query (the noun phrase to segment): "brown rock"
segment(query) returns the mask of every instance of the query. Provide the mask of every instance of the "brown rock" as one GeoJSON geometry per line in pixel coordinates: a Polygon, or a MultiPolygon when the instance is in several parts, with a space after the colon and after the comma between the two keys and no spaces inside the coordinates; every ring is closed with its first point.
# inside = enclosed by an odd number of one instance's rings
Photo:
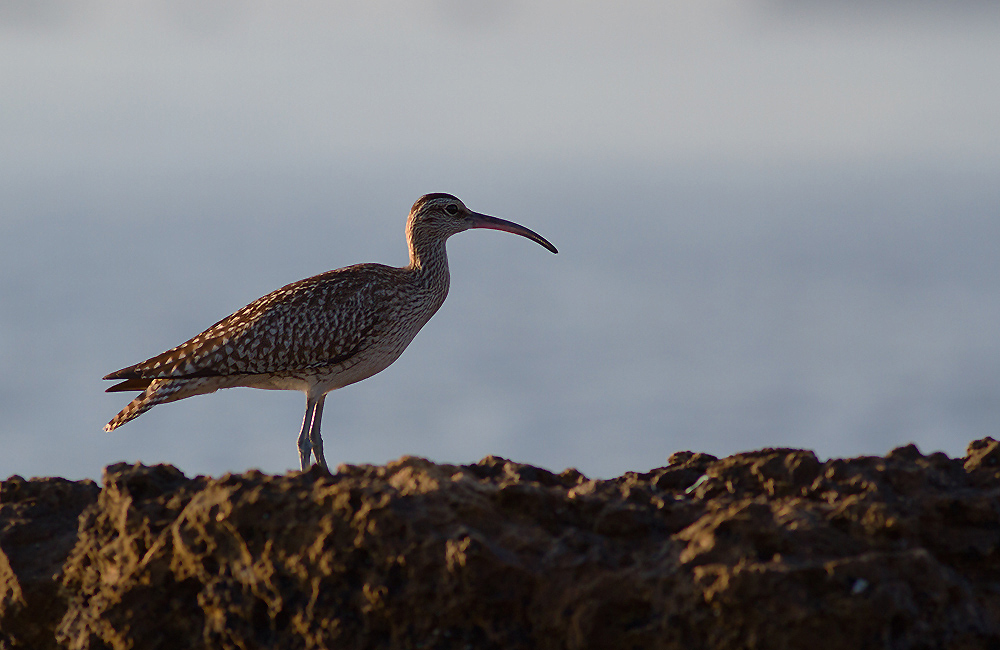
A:
{"type": "Polygon", "coordinates": [[[0,510],[0,575],[5,585],[0,608],[0,648],[533,648],[815,648],[970,649],[1000,647],[1000,487],[997,442],[987,439],[971,443],[966,459],[921,454],[912,444],[878,458],[819,460],[808,450],[768,449],[722,458],[680,451],[664,468],[595,481],[572,469],[557,473],[492,457],[468,466],[441,465],[410,456],[381,466],[342,466],[334,477],[317,470],[271,477],[258,473],[189,479],[170,466],[113,465],[106,469],[99,497],[93,484],[11,478],[5,485],[0,510]],[[76,495],[79,532],[32,564],[29,537],[11,534],[61,513],[59,532],[77,520],[66,495],[76,495]],[[8,483],[12,494],[34,494],[33,499],[7,499],[8,483]]]}
{"type": "Polygon", "coordinates": [[[55,648],[53,629],[66,612],[66,602],[59,594],[59,575],[67,556],[77,541],[77,520],[82,510],[96,500],[99,490],[93,481],[73,482],[58,478],[44,478],[27,481],[19,476],[12,476],[0,484],[0,647],[22,647],[36,649],[55,648]]]}

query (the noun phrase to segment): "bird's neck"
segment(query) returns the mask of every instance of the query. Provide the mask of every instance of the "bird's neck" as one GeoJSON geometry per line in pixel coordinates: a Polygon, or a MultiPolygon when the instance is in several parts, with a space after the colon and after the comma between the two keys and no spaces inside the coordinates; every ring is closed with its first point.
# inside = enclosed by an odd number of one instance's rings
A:
{"type": "Polygon", "coordinates": [[[414,280],[436,293],[447,295],[450,277],[445,242],[444,238],[432,238],[426,239],[410,236],[408,240],[410,262],[408,268],[413,274],[414,280]]]}

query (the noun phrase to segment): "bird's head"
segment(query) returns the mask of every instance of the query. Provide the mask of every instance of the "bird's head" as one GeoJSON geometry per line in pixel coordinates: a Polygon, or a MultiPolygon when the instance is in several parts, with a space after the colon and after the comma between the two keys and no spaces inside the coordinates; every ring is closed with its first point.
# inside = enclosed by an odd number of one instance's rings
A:
{"type": "Polygon", "coordinates": [[[485,228],[505,231],[524,236],[538,243],[552,252],[557,254],[557,249],[543,237],[531,230],[515,223],[469,210],[457,197],[444,193],[433,193],[422,196],[414,204],[408,217],[407,231],[411,240],[443,240],[452,235],[473,228],[485,228]]]}

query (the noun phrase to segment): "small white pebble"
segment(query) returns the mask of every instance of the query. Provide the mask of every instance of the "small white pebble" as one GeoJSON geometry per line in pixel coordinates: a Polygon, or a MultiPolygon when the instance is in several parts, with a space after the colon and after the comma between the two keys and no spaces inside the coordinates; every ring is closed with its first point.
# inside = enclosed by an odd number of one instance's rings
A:
{"type": "Polygon", "coordinates": [[[707,474],[703,474],[699,479],[685,490],[685,494],[690,494],[694,492],[699,487],[710,480],[710,478],[707,474]]]}

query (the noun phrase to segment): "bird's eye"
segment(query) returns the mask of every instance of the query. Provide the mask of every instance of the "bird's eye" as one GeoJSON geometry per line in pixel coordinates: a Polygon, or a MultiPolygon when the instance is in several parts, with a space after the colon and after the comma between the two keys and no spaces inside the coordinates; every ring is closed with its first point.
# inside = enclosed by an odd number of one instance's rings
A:
{"type": "Polygon", "coordinates": [[[453,216],[457,215],[459,211],[458,206],[453,203],[447,205],[444,209],[447,214],[453,216]]]}

